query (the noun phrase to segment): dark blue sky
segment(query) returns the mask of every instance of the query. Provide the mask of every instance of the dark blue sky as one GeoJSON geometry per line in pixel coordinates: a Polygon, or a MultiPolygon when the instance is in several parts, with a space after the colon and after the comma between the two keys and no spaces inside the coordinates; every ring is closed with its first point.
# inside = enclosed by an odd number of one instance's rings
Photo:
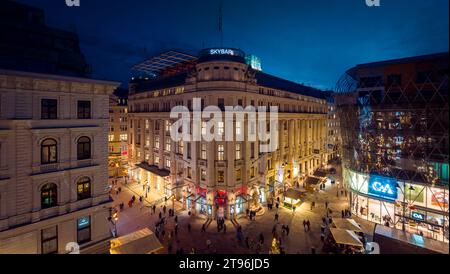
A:
{"type": "MultiPolygon", "coordinates": [[[[332,88],[345,70],[359,63],[446,51],[449,46],[449,32],[448,0],[381,0],[381,6],[368,8],[363,0],[223,0],[223,16],[224,46],[240,48],[261,58],[264,71],[287,79],[321,88],[332,88]]],[[[175,49],[196,53],[202,48],[220,45],[220,36],[218,30],[219,0],[81,0],[81,7],[67,7],[64,0],[17,0],[24,3],[43,8],[46,12],[46,21],[50,26],[77,31],[80,37],[82,50],[93,67],[95,77],[126,82],[132,74],[130,66],[162,50],[175,49]]]]}

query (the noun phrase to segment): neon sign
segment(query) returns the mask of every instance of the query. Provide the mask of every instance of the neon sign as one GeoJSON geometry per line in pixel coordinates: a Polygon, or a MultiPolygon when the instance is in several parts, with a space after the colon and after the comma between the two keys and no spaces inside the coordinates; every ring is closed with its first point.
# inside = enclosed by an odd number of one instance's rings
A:
{"type": "Polygon", "coordinates": [[[210,49],[209,52],[210,55],[235,55],[234,50],[230,49],[210,49]]]}
{"type": "Polygon", "coordinates": [[[393,200],[397,199],[398,194],[397,191],[396,184],[397,186],[397,181],[391,178],[384,177],[373,175],[371,175],[369,181],[368,190],[368,194],[370,195],[393,200]]]}
{"type": "Polygon", "coordinates": [[[412,218],[419,221],[424,221],[425,219],[424,214],[417,212],[412,212],[411,215],[412,218]]]}

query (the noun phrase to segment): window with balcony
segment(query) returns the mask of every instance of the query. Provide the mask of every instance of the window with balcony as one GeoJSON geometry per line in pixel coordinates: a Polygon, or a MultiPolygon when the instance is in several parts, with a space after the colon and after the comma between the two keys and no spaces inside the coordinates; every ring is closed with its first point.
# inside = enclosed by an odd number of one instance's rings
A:
{"type": "Polygon", "coordinates": [[[237,169],[239,170],[236,170],[236,172],[235,176],[237,181],[240,181],[241,179],[241,169],[237,169]]]}
{"type": "Polygon", "coordinates": [[[165,150],[169,152],[171,151],[171,141],[170,137],[166,137],[165,140],[165,150]]]}
{"type": "Polygon", "coordinates": [[[154,144],[154,148],[159,149],[160,147],[160,140],[159,136],[155,136],[154,144]]]}

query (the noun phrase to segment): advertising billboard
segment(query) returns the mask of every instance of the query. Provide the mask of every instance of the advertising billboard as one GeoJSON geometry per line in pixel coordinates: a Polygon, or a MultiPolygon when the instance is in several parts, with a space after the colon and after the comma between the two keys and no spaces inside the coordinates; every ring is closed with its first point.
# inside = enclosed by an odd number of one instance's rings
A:
{"type": "Polygon", "coordinates": [[[386,177],[375,175],[370,175],[368,186],[368,194],[372,196],[380,197],[386,199],[393,200],[397,199],[398,195],[397,186],[397,181],[393,178],[386,177]]]}

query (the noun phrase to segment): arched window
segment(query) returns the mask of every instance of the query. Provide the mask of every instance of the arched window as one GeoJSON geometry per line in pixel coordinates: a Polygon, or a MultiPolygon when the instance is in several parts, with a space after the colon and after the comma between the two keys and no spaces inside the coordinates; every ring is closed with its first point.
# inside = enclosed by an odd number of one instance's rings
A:
{"type": "Polygon", "coordinates": [[[57,205],[57,185],[53,183],[51,183],[44,185],[41,189],[41,208],[43,209],[53,207],[57,205]]]}
{"type": "Polygon", "coordinates": [[[50,139],[45,139],[41,144],[41,164],[47,164],[56,163],[57,161],[57,144],[56,140],[52,139],[48,138],[50,139]]]}
{"type": "Polygon", "coordinates": [[[81,177],[77,182],[77,199],[80,200],[81,200],[92,197],[91,196],[91,181],[89,177],[81,177]]]}
{"type": "Polygon", "coordinates": [[[91,140],[87,137],[83,136],[78,139],[77,146],[77,159],[79,160],[90,159],[91,157],[91,140]]]}

